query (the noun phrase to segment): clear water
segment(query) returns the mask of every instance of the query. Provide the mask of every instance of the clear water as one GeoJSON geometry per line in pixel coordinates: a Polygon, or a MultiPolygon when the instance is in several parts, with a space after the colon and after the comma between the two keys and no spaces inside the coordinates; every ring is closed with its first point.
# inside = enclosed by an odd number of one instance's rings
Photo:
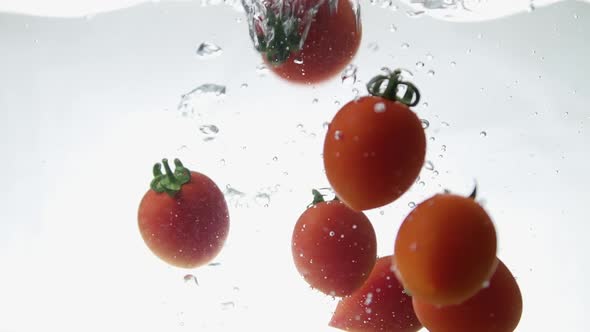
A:
{"type": "Polygon", "coordinates": [[[585,331],[585,308],[590,307],[587,204],[590,194],[588,144],[590,137],[589,44],[584,41],[590,26],[590,5],[580,2],[564,2],[476,23],[453,23],[443,18],[456,10],[449,2],[428,1],[428,5],[362,1],[363,43],[351,67],[327,83],[311,87],[293,86],[274,77],[253,48],[244,14],[235,4],[187,1],[151,3],[90,16],[59,18],[0,13],[0,150],[3,187],[0,191],[0,331],[103,331],[114,330],[169,331],[233,331],[244,330],[325,331],[336,301],[309,289],[291,263],[290,238],[294,222],[311,200],[310,189],[329,187],[322,172],[321,147],[327,123],[342,104],[365,92],[365,83],[383,67],[402,67],[423,92],[423,101],[416,109],[428,136],[427,164],[414,187],[392,206],[367,212],[377,230],[379,255],[391,254],[396,228],[414,205],[432,194],[447,189],[468,194],[477,180],[480,199],[495,221],[499,235],[499,255],[518,279],[524,298],[524,313],[518,331],[585,331]],[[148,251],[137,232],[137,206],[150,181],[152,164],[162,158],[180,157],[186,165],[210,175],[223,189],[230,205],[231,230],[226,247],[211,265],[190,271],[166,266],[148,251]],[[437,4],[452,6],[437,12],[437,4]]]}

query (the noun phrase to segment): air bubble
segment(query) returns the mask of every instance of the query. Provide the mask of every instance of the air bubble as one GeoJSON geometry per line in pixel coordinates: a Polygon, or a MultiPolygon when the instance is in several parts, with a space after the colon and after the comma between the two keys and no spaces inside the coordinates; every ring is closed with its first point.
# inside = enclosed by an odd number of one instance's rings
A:
{"type": "Polygon", "coordinates": [[[425,66],[424,62],[420,61],[419,60],[416,64],[416,67],[419,68],[423,68],[425,66]]]}
{"type": "Polygon", "coordinates": [[[428,120],[424,119],[422,119],[420,120],[422,128],[425,129],[429,128],[430,124],[428,120]]]}
{"type": "Polygon", "coordinates": [[[334,231],[330,231],[329,234],[330,237],[334,237],[335,236],[335,232],[334,231]]]}
{"type": "Polygon", "coordinates": [[[434,164],[430,161],[426,161],[424,167],[425,169],[430,171],[434,170],[434,164]]]}
{"type": "Polygon", "coordinates": [[[416,203],[412,201],[408,203],[408,205],[410,208],[414,208],[416,207],[416,203]]]}
{"type": "Polygon", "coordinates": [[[404,49],[408,49],[410,46],[410,44],[406,42],[405,42],[401,44],[401,48],[404,49]]]}
{"type": "Polygon", "coordinates": [[[204,42],[199,45],[196,52],[197,54],[200,58],[208,58],[218,56],[222,54],[222,48],[215,44],[208,42],[204,42]]]}
{"type": "Polygon", "coordinates": [[[344,70],[341,75],[341,80],[343,84],[347,84],[352,85],[356,83],[357,77],[357,70],[358,68],[353,64],[349,64],[344,70]]]}
{"type": "Polygon", "coordinates": [[[486,137],[487,136],[487,132],[485,131],[481,131],[480,134],[481,137],[486,137]]]}
{"type": "Polygon", "coordinates": [[[341,140],[343,135],[341,131],[340,130],[336,130],[334,133],[334,139],[337,140],[341,140]]]}

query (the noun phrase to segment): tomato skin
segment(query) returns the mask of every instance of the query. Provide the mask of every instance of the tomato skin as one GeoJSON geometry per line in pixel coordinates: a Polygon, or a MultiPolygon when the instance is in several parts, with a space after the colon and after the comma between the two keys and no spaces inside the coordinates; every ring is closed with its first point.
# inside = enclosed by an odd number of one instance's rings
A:
{"type": "Polygon", "coordinates": [[[376,261],[376,234],[368,218],[361,212],[353,211],[341,202],[337,201],[319,203],[307,209],[302,214],[295,225],[292,237],[292,253],[295,265],[298,271],[312,287],[326,294],[337,296],[347,296],[362,285],[369,275],[376,261]]]}
{"type": "Polygon", "coordinates": [[[415,314],[412,305],[412,298],[405,293],[402,286],[391,269],[392,265],[392,256],[386,256],[378,259],[370,275],[361,288],[354,292],[351,296],[341,299],[337,306],[329,325],[342,330],[354,332],[371,332],[375,331],[392,332],[416,332],[423,328],[415,314]]]}
{"type": "Polygon", "coordinates": [[[509,270],[499,259],[498,267],[490,280],[487,288],[481,289],[478,293],[461,304],[439,307],[422,301],[416,298],[413,299],[413,305],[420,320],[430,332],[511,332],[515,330],[520,320],[522,313],[522,296],[518,284],[509,270]]]}
{"type": "MultiPolygon", "coordinates": [[[[357,27],[356,15],[349,0],[338,0],[338,7],[336,13],[330,13],[329,2],[326,0],[318,9],[301,50],[290,55],[285,62],[278,65],[271,64],[263,54],[263,58],[269,69],[279,76],[291,82],[301,84],[311,84],[323,82],[337,75],[351,62],[358,50],[362,34],[360,23],[357,27]]],[[[317,3],[317,1],[304,0],[305,12],[317,3]]]]}
{"type": "Polygon", "coordinates": [[[379,97],[367,96],[348,103],[342,107],[332,120],[325,138],[323,152],[324,165],[329,182],[339,198],[354,210],[366,210],[383,206],[394,201],[409,189],[419,174],[424,163],[426,148],[426,138],[419,118],[404,104],[379,97]]]}
{"type": "Polygon", "coordinates": [[[181,190],[173,197],[165,193],[158,193],[153,190],[148,190],[141,201],[138,212],[138,226],[143,239],[152,252],[162,260],[174,266],[185,268],[194,268],[209,263],[221,250],[227,237],[229,229],[229,215],[227,205],[223,193],[212,180],[203,174],[191,170],[190,175],[190,181],[182,186],[181,190]]]}
{"type": "Polygon", "coordinates": [[[474,199],[450,194],[438,194],[418,205],[404,220],[396,236],[394,262],[397,276],[414,297],[436,305],[446,305],[460,303],[478,292],[493,273],[497,264],[496,253],[497,242],[495,227],[485,210],[474,199]]]}

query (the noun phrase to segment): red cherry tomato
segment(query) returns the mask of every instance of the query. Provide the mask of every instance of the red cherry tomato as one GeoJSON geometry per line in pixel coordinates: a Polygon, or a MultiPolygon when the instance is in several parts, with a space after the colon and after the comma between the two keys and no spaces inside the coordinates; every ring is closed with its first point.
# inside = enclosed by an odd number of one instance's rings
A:
{"type": "Polygon", "coordinates": [[[484,209],[472,198],[449,194],[438,194],[418,205],[406,218],[399,229],[395,243],[395,252],[394,261],[397,274],[406,289],[415,297],[436,305],[444,305],[460,303],[477,293],[493,273],[497,263],[496,256],[496,233],[493,223],[484,209]]]}
{"type": "Polygon", "coordinates": [[[160,164],[154,165],[154,177],[151,186],[141,201],[138,213],[138,223],[140,232],[148,248],[157,256],[169,264],[184,268],[194,268],[210,262],[221,250],[227,237],[229,228],[229,218],[227,205],[223,194],[214,182],[206,176],[197,172],[192,172],[182,166],[179,160],[175,160],[176,168],[174,173],[170,170],[167,160],[162,160],[167,174],[161,174],[160,164]]]}
{"type": "Polygon", "coordinates": [[[368,218],[361,212],[353,211],[340,201],[324,202],[319,193],[314,191],[315,197],[313,206],[306,209],[296,223],[292,237],[292,253],[295,265],[298,271],[311,286],[326,294],[334,296],[347,296],[362,285],[369,275],[376,261],[376,235],[368,218]]]}
{"type": "MultiPolygon", "coordinates": [[[[257,29],[258,39],[262,41],[263,46],[259,48],[263,55],[263,59],[274,73],[290,82],[310,84],[325,81],[339,74],[355,55],[360,44],[361,36],[361,26],[353,9],[350,0],[327,0],[323,1],[311,0],[284,0],[279,14],[271,6],[267,10],[268,15],[265,30],[259,25],[257,29]],[[315,6],[317,11],[307,30],[310,14],[315,6]],[[291,22],[295,25],[291,31],[286,31],[285,27],[291,22]],[[330,2],[337,3],[333,11],[330,7],[330,2]],[[303,45],[299,44],[304,36],[303,45]],[[265,34],[261,31],[273,31],[265,34]]],[[[271,1],[272,5],[277,2],[271,1]]]]}
{"type": "Polygon", "coordinates": [[[477,294],[460,304],[441,307],[424,302],[417,298],[413,298],[413,305],[420,320],[430,332],[511,332],[515,330],[520,320],[522,313],[522,296],[518,284],[507,267],[500,260],[498,266],[487,287],[480,290],[477,294]]]}
{"type": "Polygon", "coordinates": [[[403,288],[392,271],[392,256],[386,256],[378,259],[371,273],[363,286],[348,297],[341,299],[329,325],[346,331],[361,332],[387,331],[392,332],[418,332],[422,327],[415,314],[412,305],[412,298],[405,293],[403,288]]]}
{"type": "MultiPolygon", "coordinates": [[[[332,187],[340,199],[354,210],[365,210],[380,207],[392,202],[406,192],[415,181],[423,165],[426,151],[426,137],[419,118],[403,102],[396,101],[395,88],[379,96],[378,91],[372,91],[376,96],[368,96],[349,102],[340,109],[331,122],[324,141],[323,158],[327,177],[332,187]]],[[[399,81],[399,73],[394,72],[388,79],[396,84],[411,84],[399,81]]]]}

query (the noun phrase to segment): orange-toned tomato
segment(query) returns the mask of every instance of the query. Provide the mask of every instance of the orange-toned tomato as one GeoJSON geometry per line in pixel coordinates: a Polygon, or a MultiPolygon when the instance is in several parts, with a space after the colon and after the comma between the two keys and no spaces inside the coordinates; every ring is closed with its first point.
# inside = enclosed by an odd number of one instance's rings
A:
{"type": "Polygon", "coordinates": [[[361,288],[354,292],[351,296],[341,299],[337,306],[329,325],[346,331],[361,332],[387,331],[392,332],[418,332],[422,327],[415,314],[412,305],[412,298],[405,293],[403,288],[391,270],[392,262],[392,256],[386,256],[378,259],[370,275],[361,288]]]}
{"type": "Polygon", "coordinates": [[[176,167],[174,174],[169,167],[167,160],[163,160],[166,171],[163,175],[160,170],[161,164],[154,165],[154,178],[149,189],[142,199],[138,211],[138,224],[141,235],[146,244],[153,253],[167,263],[181,268],[194,268],[210,262],[221,250],[227,237],[229,229],[229,218],[227,205],[223,194],[214,182],[204,174],[190,171],[181,164],[179,160],[175,160],[176,167]]]}
{"type": "MultiPolygon", "coordinates": [[[[426,138],[420,120],[410,108],[396,98],[394,89],[380,96],[377,91],[373,91],[374,96],[368,96],[349,102],[340,109],[331,122],[324,141],[323,156],[325,171],[330,184],[340,199],[354,210],[365,210],[380,207],[393,202],[409,189],[419,174],[424,162],[426,149],[426,138]]],[[[389,77],[389,81],[395,81],[400,84],[398,74],[394,73],[389,77]]]]}
{"type": "Polygon", "coordinates": [[[315,197],[313,206],[307,208],[300,217],[295,225],[292,237],[292,253],[295,265],[298,271],[311,286],[326,294],[337,296],[344,296],[349,295],[363,284],[368,277],[376,261],[376,234],[368,218],[361,212],[354,211],[338,200],[325,202],[317,191],[314,191],[315,197]]]}
{"type": "Polygon", "coordinates": [[[479,291],[494,272],[497,263],[496,254],[497,241],[495,228],[488,214],[474,199],[451,194],[438,194],[418,205],[406,218],[399,229],[395,243],[395,252],[394,261],[396,273],[405,287],[412,295],[423,301],[438,305],[456,304],[462,302],[479,291]]]}
{"type": "Polygon", "coordinates": [[[498,266],[487,287],[480,290],[477,294],[460,304],[441,307],[424,302],[417,298],[413,298],[413,305],[420,320],[430,332],[511,332],[515,330],[520,320],[523,306],[521,293],[518,284],[507,267],[500,260],[498,266]]]}
{"type": "MultiPolygon", "coordinates": [[[[263,58],[271,70],[279,76],[291,82],[310,84],[325,81],[339,74],[355,55],[359,47],[362,33],[360,24],[349,0],[284,0],[280,11],[277,15],[276,9],[267,8],[267,12],[269,16],[266,21],[266,29],[258,28],[258,39],[263,42],[259,49],[263,53],[263,58]],[[312,8],[318,6],[317,11],[306,32],[307,27],[312,8]],[[285,31],[290,21],[295,25],[291,31],[285,31]],[[330,8],[330,2],[336,3],[332,11],[330,8]],[[304,36],[303,45],[301,41],[304,36]]],[[[277,3],[273,0],[271,4],[277,3]]]]}

